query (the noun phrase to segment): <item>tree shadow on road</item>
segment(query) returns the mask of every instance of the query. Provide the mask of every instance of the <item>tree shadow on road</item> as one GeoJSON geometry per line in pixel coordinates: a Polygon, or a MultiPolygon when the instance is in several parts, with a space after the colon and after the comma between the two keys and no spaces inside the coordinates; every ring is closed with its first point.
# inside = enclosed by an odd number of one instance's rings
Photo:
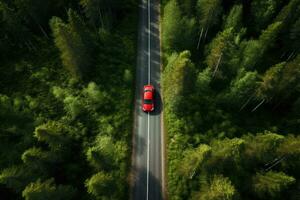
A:
{"type": "MultiPolygon", "coordinates": [[[[133,171],[132,178],[132,186],[131,199],[136,200],[141,200],[146,199],[147,191],[147,171],[144,167],[139,169],[134,169],[133,171]]],[[[150,171],[149,174],[149,186],[148,190],[149,194],[149,200],[161,200],[163,199],[161,182],[155,177],[153,175],[150,171]]]]}

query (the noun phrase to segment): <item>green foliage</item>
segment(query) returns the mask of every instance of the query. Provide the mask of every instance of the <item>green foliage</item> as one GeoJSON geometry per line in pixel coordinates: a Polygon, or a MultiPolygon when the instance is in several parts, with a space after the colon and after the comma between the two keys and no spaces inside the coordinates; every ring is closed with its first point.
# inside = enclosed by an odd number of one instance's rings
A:
{"type": "Polygon", "coordinates": [[[277,8],[281,2],[281,0],[267,0],[263,1],[255,0],[251,2],[251,12],[253,24],[253,28],[257,31],[258,31],[266,27],[267,24],[270,23],[271,20],[274,16],[277,10],[277,8]]]}
{"type": "Polygon", "coordinates": [[[75,197],[75,193],[76,191],[71,186],[67,186],[63,185],[56,186],[53,178],[43,181],[40,180],[40,179],[35,182],[31,183],[23,190],[22,195],[25,199],[26,200],[53,200],[51,199],[64,200],[72,199],[75,197]]]}
{"type": "Polygon", "coordinates": [[[86,28],[82,20],[75,11],[69,9],[68,14],[68,24],[66,24],[59,18],[55,17],[51,20],[50,24],[54,35],[55,43],[61,53],[61,58],[64,65],[70,72],[74,77],[79,78],[85,78],[90,71],[91,66],[93,62],[92,55],[91,37],[87,31],[85,31],[86,28]]]}
{"type": "Polygon", "coordinates": [[[12,165],[12,166],[1,171],[0,176],[0,183],[4,185],[11,190],[18,194],[31,182],[35,181],[37,178],[41,177],[43,178],[45,173],[41,173],[41,171],[37,171],[33,168],[27,167],[29,166],[19,165],[12,165]]]}
{"type": "Polygon", "coordinates": [[[91,165],[85,154],[92,148],[106,159],[105,173],[110,176],[115,184],[109,186],[116,200],[128,199],[128,186],[127,177],[129,169],[129,146],[131,135],[131,106],[134,87],[131,87],[134,75],[136,38],[137,4],[136,0],[88,1],[56,0],[17,0],[9,1],[5,0],[0,2],[0,58],[1,62],[0,73],[0,189],[1,199],[95,199],[96,197],[89,194],[84,185],[85,181],[93,174],[98,173],[98,168],[91,165]],[[110,152],[107,144],[112,144],[114,149],[110,152]],[[98,11],[100,6],[101,16],[98,11]]]}
{"type": "Polygon", "coordinates": [[[196,22],[194,18],[184,17],[182,16],[182,12],[178,3],[177,0],[170,0],[167,4],[164,9],[164,14],[162,22],[163,27],[164,25],[164,30],[162,33],[162,40],[165,44],[164,48],[167,52],[171,49],[173,49],[177,51],[181,51],[190,48],[194,45],[191,39],[191,38],[195,38],[196,24],[196,22]]]}
{"type": "Polygon", "coordinates": [[[210,84],[212,80],[212,76],[211,71],[209,68],[205,69],[204,71],[200,72],[199,73],[196,80],[196,86],[197,92],[199,92],[201,94],[206,94],[210,92],[210,84]]]}
{"type": "Polygon", "coordinates": [[[281,135],[276,134],[272,133],[268,133],[264,134],[259,134],[255,137],[251,135],[245,137],[246,142],[247,140],[245,154],[248,159],[249,159],[249,163],[250,165],[253,158],[256,161],[251,163],[254,164],[258,162],[261,163],[266,163],[272,160],[276,155],[276,151],[281,143],[284,141],[284,137],[281,135]]]}
{"type": "Polygon", "coordinates": [[[233,28],[236,30],[238,30],[242,28],[242,22],[243,6],[241,5],[237,5],[233,6],[228,15],[225,22],[224,29],[233,28]]]}
{"type": "MultiPolygon", "coordinates": [[[[100,20],[103,18],[103,9],[100,8],[103,6],[104,6],[102,0],[81,0],[80,3],[84,8],[85,13],[87,17],[90,21],[90,23],[94,25],[94,26],[98,26],[101,25],[99,24],[104,22],[100,20]]],[[[103,24],[102,25],[103,27],[103,24]]]]}
{"type": "Polygon", "coordinates": [[[276,172],[270,171],[265,174],[257,173],[255,177],[253,177],[253,188],[254,190],[256,195],[261,198],[276,198],[282,192],[290,185],[294,183],[295,183],[295,178],[289,176],[282,172],[276,172]]]}
{"type": "Polygon", "coordinates": [[[48,121],[48,122],[37,127],[36,128],[34,132],[34,136],[40,141],[42,142],[46,142],[51,148],[56,149],[62,148],[66,145],[71,144],[72,140],[79,136],[79,135],[75,134],[77,133],[76,129],[73,128],[69,126],[67,126],[63,123],[55,121],[48,121]]]}
{"type": "Polygon", "coordinates": [[[209,29],[207,28],[213,27],[213,26],[218,24],[223,10],[221,5],[221,1],[219,0],[198,0],[197,3],[197,13],[198,15],[200,28],[209,29]]]}
{"type": "Polygon", "coordinates": [[[283,22],[284,25],[286,25],[290,23],[293,19],[294,18],[296,13],[297,13],[297,9],[300,9],[298,8],[300,1],[298,0],[290,0],[289,3],[284,6],[276,17],[275,20],[277,22],[283,22]]]}
{"type": "Polygon", "coordinates": [[[300,56],[297,56],[295,59],[288,63],[284,62],[278,64],[268,69],[264,75],[261,83],[260,86],[257,91],[257,95],[261,98],[263,98],[271,100],[272,98],[276,100],[281,99],[286,99],[290,98],[293,93],[295,87],[298,87],[298,85],[300,78],[300,68],[299,66],[300,56]]]}
{"type": "Polygon", "coordinates": [[[181,106],[178,106],[183,103],[183,96],[191,92],[191,87],[194,81],[193,74],[194,69],[194,65],[190,59],[190,55],[191,55],[189,51],[184,51],[178,55],[174,54],[173,59],[169,61],[168,65],[167,65],[163,75],[163,83],[165,88],[168,88],[168,90],[165,90],[165,94],[166,106],[169,106],[171,110],[173,110],[176,114],[180,114],[181,110],[181,106]]]}
{"type": "Polygon", "coordinates": [[[112,138],[108,136],[100,136],[100,135],[96,138],[95,145],[91,147],[87,150],[87,151],[86,155],[89,162],[94,168],[99,170],[101,169],[105,169],[107,170],[120,167],[120,165],[125,158],[126,158],[127,152],[128,151],[124,143],[120,142],[114,143],[112,138]]]}
{"type": "Polygon", "coordinates": [[[245,147],[245,142],[243,139],[235,138],[233,139],[217,140],[213,141],[211,145],[212,149],[212,154],[211,159],[208,160],[208,170],[214,172],[220,172],[225,171],[230,173],[229,169],[233,169],[239,165],[241,157],[243,156],[243,154],[245,147]]]}
{"type": "Polygon", "coordinates": [[[176,0],[172,0],[168,2],[164,9],[164,14],[162,23],[165,30],[164,31],[162,34],[162,39],[165,45],[165,47],[166,49],[174,47],[175,44],[176,46],[177,41],[175,40],[179,38],[179,36],[178,32],[180,31],[181,25],[182,24],[178,23],[181,19],[181,14],[180,9],[178,5],[176,0]]]}
{"type": "Polygon", "coordinates": [[[201,145],[195,149],[189,149],[184,152],[184,156],[181,167],[180,168],[181,173],[188,178],[192,178],[197,169],[197,168],[201,167],[201,166],[206,159],[210,156],[211,152],[211,147],[207,145],[201,145]]]}
{"type": "Polygon", "coordinates": [[[200,194],[199,195],[200,197],[196,199],[205,200],[231,200],[235,199],[236,195],[236,190],[232,184],[229,179],[222,176],[214,176],[209,185],[207,188],[203,188],[200,194]]]}
{"type": "Polygon", "coordinates": [[[236,36],[233,30],[233,28],[229,28],[218,34],[209,45],[207,49],[208,49],[208,54],[205,61],[207,65],[211,70],[213,72],[213,76],[215,76],[220,79],[227,79],[235,74],[237,70],[237,58],[236,58],[238,54],[237,47],[234,41],[234,40],[236,36]]]}
{"type": "Polygon", "coordinates": [[[282,23],[280,22],[276,22],[270,25],[269,25],[267,29],[263,31],[258,40],[250,40],[248,41],[244,44],[245,46],[243,51],[244,57],[242,61],[241,65],[247,69],[252,69],[259,63],[260,63],[267,50],[273,46],[275,42],[282,27],[282,23]]]}
{"type": "Polygon", "coordinates": [[[168,185],[169,199],[255,199],[259,200],[268,199],[281,199],[285,195],[286,199],[295,199],[299,198],[298,186],[291,184],[282,185],[276,184],[271,185],[271,180],[279,178],[272,175],[271,179],[265,178],[270,184],[270,188],[265,187],[262,192],[254,194],[254,185],[259,181],[264,182],[264,178],[254,178],[258,174],[262,177],[266,176],[260,171],[265,171],[267,177],[270,170],[276,170],[279,174],[286,173],[295,178],[292,182],[298,183],[300,178],[299,141],[298,134],[300,101],[298,39],[300,1],[296,0],[285,1],[279,0],[228,1],[224,2],[216,0],[178,1],[164,1],[164,17],[162,25],[162,46],[164,50],[164,62],[162,80],[164,99],[164,113],[165,124],[168,136],[167,146],[168,162],[168,185]],[[185,38],[184,34],[180,34],[183,30],[187,33],[194,31],[194,26],[182,23],[186,19],[196,19],[197,37],[185,38]],[[178,43],[181,39],[185,40],[186,48],[178,48],[178,43]],[[214,178],[227,180],[212,184],[214,178]],[[188,73],[184,73],[182,69],[193,69],[188,73]],[[200,150],[204,145],[209,149],[200,150]],[[188,76],[188,82],[184,81],[188,76]],[[166,40],[167,36],[172,39],[166,40]]]}
{"type": "Polygon", "coordinates": [[[46,170],[58,161],[58,155],[56,155],[52,152],[46,152],[39,148],[34,147],[25,151],[22,155],[22,161],[28,166],[33,169],[39,169],[42,171],[46,170]]]}
{"type": "Polygon", "coordinates": [[[279,154],[283,155],[287,155],[296,156],[300,154],[300,136],[296,137],[292,135],[290,135],[283,141],[285,142],[282,142],[277,150],[279,154]]]}
{"type": "Polygon", "coordinates": [[[241,70],[235,80],[232,81],[230,85],[230,90],[226,95],[227,97],[228,105],[232,105],[232,104],[236,105],[240,105],[241,106],[237,108],[241,108],[242,104],[246,102],[255,92],[258,86],[258,76],[257,72],[246,72],[245,70],[241,70]]]}
{"type": "Polygon", "coordinates": [[[300,17],[294,24],[291,29],[290,32],[290,36],[292,43],[293,48],[297,51],[296,49],[300,46],[300,27],[299,29],[300,25],[300,17]]]}
{"type": "Polygon", "coordinates": [[[115,182],[111,175],[103,172],[98,172],[97,174],[93,175],[90,179],[86,180],[86,182],[85,184],[89,193],[93,195],[98,199],[102,199],[104,200],[109,199],[113,199],[114,193],[115,191],[113,190],[115,182]]]}

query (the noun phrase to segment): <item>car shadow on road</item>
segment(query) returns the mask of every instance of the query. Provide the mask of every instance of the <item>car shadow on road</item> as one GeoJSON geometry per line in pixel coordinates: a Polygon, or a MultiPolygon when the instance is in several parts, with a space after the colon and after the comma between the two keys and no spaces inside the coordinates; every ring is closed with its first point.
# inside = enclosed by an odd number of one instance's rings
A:
{"type": "Polygon", "coordinates": [[[155,108],[153,112],[150,112],[150,115],[160,115],[163,109],[162,97],[161,96],[160,92],[156,91],[154,100],[155,102],[154,101],[155,108]]]}

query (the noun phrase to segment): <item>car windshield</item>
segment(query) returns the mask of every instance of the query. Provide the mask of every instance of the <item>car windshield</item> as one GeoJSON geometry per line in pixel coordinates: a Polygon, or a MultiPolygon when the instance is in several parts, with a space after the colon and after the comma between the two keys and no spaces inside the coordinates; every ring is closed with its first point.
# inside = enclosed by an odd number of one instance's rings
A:
{"type": "Polygon", "coordinates": [[[144,104],[152,104],[152,100],[148,99],[144,99],[144,104]]]}

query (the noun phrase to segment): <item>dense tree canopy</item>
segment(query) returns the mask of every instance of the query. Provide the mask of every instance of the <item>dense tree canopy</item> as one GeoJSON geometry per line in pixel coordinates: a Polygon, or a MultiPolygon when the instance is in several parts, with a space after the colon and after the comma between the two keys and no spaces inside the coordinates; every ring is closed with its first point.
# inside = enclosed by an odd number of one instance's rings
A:
{"type": "Polygon", "coordinates": [[[129,169],[131,124],[131,116],[133,92],[132,82],[134,76],[137,15],[138,2],[134,0],[116,0],[112,1],[102,0],[0,0],[0,121],[0,189],[1,199],[10,200],[57,200],[80,199],[84,200],[95,199],[128,199],[129,195],[127,178],[129,169]],[[121,90],[125,91],[120,95],[116,95],[121,90]]]}
{"type": "Polygon", "coordinates": [[[186,0],[164,0],[162,26],[163,44],[163,92],[166,130],[168,135],[168,183],[169,199],[175,200],[188,199],[235,199],[252,200],[289,199],[293,200],[299,198],[300,166],[299,151],[300,82],[299,73],[300,62],[299,57],[299,36],[300,0],[294,0],[283,1],[279,0],[227,1],[217,0],[200,0],[196,1],[186,0]],[[191,26],[181,23],[180,19],[195,20],[195,25],[191,26]],[[197,33],[191,36],[186,40],[186,33],[197,33]],[[185,45],[177,46],[178,42],[183,40],[185,45]]]}

